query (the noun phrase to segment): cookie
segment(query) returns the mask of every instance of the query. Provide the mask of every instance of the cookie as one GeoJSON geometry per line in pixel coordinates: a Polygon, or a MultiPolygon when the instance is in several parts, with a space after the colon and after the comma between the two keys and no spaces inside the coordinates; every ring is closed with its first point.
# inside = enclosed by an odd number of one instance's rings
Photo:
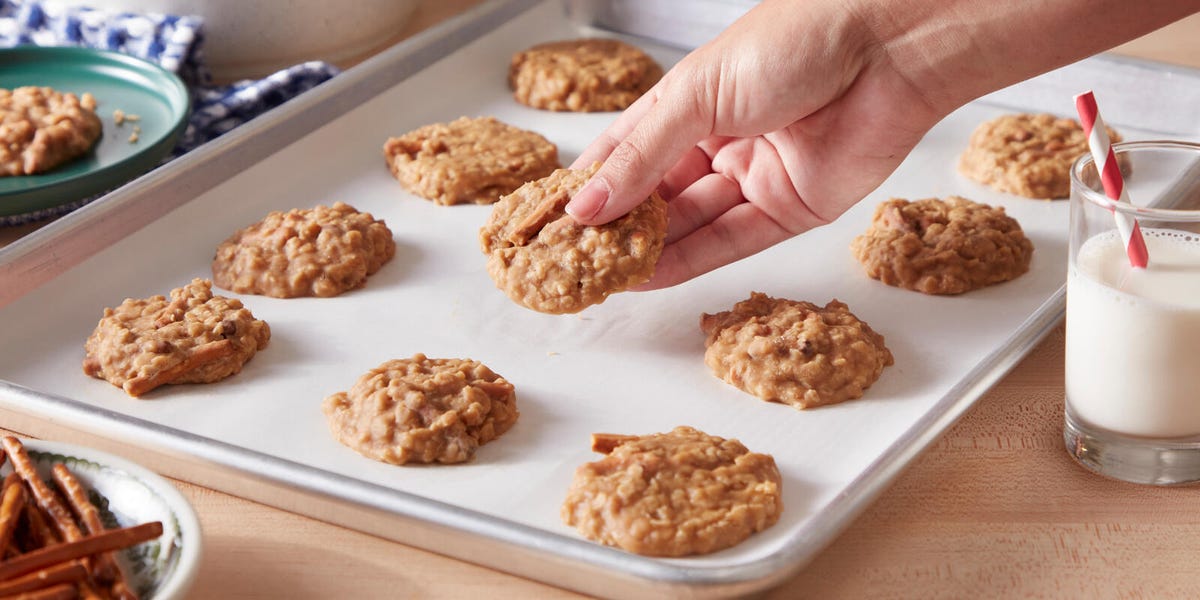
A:
{"type": "MultiPolygon", "coordinates": [[[[958,169],[963,175],[1001,191],[1037,199],[1068,198],[1070,185],[1069,174],[1070,166],[1080,156],[1088,152],[1087,137],[1079,123],[1075,119],[1059,118],[1049,114],[1018,114],[1002,116],[979,125],[971,136],[968,147],[960,157],[958,169]]],[[[1120,142],[1122,137],[1110,128],[1106,128],[1112,143],[1120,142]]]]}
{"type": "Polygon", "coordinates": [[[295,209],[285,212],[272,211],[261,221],[238,231],[218,246],[211,267],[214,281],[219,287],[239,293],[286,298],[306,296],[329,297],[363,286],[367,278],[394,256],[396,246],[391,232],[384,222],[337,201],[332,207],[318,206],[313,209],[295,209]]]}
{"type": "Polygon", "coordinates": [[[539,44],[512,56],[509,73],[509,84],[517,101],[533,108],[556,111],[590,112],[624,110],[653,86],[663,75],[662,67],[640,49],[620,41],[609,39],[578,39],[539,44]]]}
{"type": "Polygon", "coordinates": [[[1017,221],[1007,215],[1002,207],[995,207],[952,196],[945,199],[930,198],[911,202],[903,199],[891,199],[880,204],[867,231],[853,240],[851,250],[870,276],[892,286],[938,295],[958,294],[1013,279],[1028,271],[1033,251],[1032,243],[1027,239],[1017,221]]]}
{"type": "Polygon", "coordinates": [[[593,450],[607,454],[606,458],[579,466],[561,509],[561,519],[589,539],[641,555],[671,557],[705,554],[728,548],[775,524],[783,510],[780,473],[772,456],[751,452],[736,440],[726,440],[683,425],[668,433],[639,436],[594,434],[593,450]]]}
{"type": "Polygon", "coordinates": [[[554,314],[573,313],[602,302],[610,295],[649,280],[664,245],[667,221],[667,204],[655,193],[625,216],[604,225],[586,227],[564,212],[564,208],[570,199],[599,168],[599,162],[584,170],[559,169],[545,178],[526,184],[496,204],[489,220],[480,231],[481,250],[488,256],[487,269],[497,286],[517,303],[537,311],[554,314]]]}
{"type": "Polygon", "coordinates": [[[107,380],[136,398],[162,385],[171,384],[215,382],[240,372],[244,364],[268,344],[271,328],[263,321],[256,318],[239,300],[212,295],[210,280],[194,279],[189,285],[172,290],[170,300],[160,295],[144,299],[127,299],[116,308],[105,308],[102,318],[86,342],[83,370],[87,375],[107,380]]]}
{"type": "Polygon", "coordinates": [[[837,403],[861,397],[866,389],[878,379],[884,367],[893,364],[893,356],[885,345],[883,337],[850,312],[846,304],[833,299],[823,308],[808,302],[774,298],[754,291],[749,299],[738,303],[729,311],[701,315],[700,327],[706,338],[705,362],[717,377],[766,401],[783,403],[801,409],[837,403]]]}
{"type": "Polygon", "coordinates": [[[441,205],[494,203],[503,195],[510,193],[525,183],[548,175],[560,166],[555,145],[539,134],[508,125],[491,117],[469,118],[463,117],[448,123],[431,124],[388,140],[384,146],[384,155],[391,172],[406,190],[441,205]]]}
{"type": "Polygon", "coordinates": [[[0,88],[0,176],[16,176],[43,173],[87,153],[101,136],[101,121],[95,112],[96,102],[91,94],[62,93],[48,87],[25,86],[10,90],[0,88]]]}
{"type": "Polygon", "coordinates": [[[511,428],[519,416],[513,385],[480,363],[467,359],[432,359],[417,353],[410,359],[390,360],[361,376],[349,391],[335,393],[324,400],[323,409],[335,439],[366,457],[391,464],[424,463],[460,463],[472,459],[478,447],[496,438],[511,428]]]}

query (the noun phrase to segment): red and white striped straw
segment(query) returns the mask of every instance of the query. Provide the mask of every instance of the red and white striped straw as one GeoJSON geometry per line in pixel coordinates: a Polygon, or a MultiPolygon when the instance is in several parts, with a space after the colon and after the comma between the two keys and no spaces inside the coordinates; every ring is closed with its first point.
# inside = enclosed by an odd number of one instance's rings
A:
{"type": "MultiPolygon", "coordinates": [[[[1118,163],[1115,157],[1105,125],[1099,113],[1093,92],[1089,90],[1076,96],[1075,103],[1082,127],[1088,138],[1088,145],[1107,197],[1114,201],[1130,204],[1118,163]]],[[[1122,237],[1130,264],[1133,268],[1146,268],[1149,259],[1147,248],[1138,222],[1131,216],[1110,206],[1119,233],[1122,237]]]]}

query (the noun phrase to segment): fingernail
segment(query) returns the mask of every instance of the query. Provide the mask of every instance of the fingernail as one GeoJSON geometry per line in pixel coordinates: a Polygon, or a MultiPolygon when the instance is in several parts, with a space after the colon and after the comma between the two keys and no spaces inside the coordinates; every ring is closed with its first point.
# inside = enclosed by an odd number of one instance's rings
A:
{"type": "Polygon", "coordinates": [[[568,214],[577,219],[587,220],[596,217],[607,203],[610,193],[608,186],[600,179],[593,177],[566,205],[565,210],[568,214]]]}

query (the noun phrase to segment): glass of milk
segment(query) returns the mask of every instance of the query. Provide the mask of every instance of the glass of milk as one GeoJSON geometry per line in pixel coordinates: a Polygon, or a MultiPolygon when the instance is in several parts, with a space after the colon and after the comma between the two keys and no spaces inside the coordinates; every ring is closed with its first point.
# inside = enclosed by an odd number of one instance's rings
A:
{"type": "Polygon", "coordinates": [[[1066,390],[1064,439],[1069,453],[1084,467],[1110,477],[1133,482],[1162,485],[1200,482],[1200,145],[1181,142],[1151,141],[1113,145],[1132,204],[1116,204],[1106,199],[1091,156],[1082,156],[1071,169],[1070,231],[1067,297],[1065,385],[1066,390]],[[1112,210],[1132,215],[1140,223],[1150,261],[1146,269],[1131,268],[1112,210]]]}

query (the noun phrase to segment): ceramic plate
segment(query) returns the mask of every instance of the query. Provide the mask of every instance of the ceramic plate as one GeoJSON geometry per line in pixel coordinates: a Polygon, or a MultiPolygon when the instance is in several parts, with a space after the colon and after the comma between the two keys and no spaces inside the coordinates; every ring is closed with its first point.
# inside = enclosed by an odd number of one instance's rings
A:
{"type": "MultiPolygon", "coordinates": [[[[152,521],[161,521],[164,532],[158,539],[129,548],[117,554],[131,588],[144,600],[173,600],[185,598],[198,569],[201,550],[200,526],[194,510],[170,482],[148,470],[127,460],[90,448],[63,443],[34,440],[21,440],[41,476],[48,481],[54,463],[64,463],[88,491],[89,498],[98,509],[107,528],[124,527],[152,521]]],[[[7,475],[12,465],[6,462],[0,470],[0,475],[7,475]]]]}
{"type": "Polygon", "coordinates": [[[11,89],[22,86],[48,86],[60,91],[77,93],[90,92],[97,100],[97,113],[102,122],[102,136],[89,154],[44,173],[35,175],[0,177],[0,216],[20,214],[67,204],[113,189],[156,166],[173,147],[190,111],[190,100],[186,87],[177,76],[152,63],[120,53],[83,48],[23,46],[0,50],[0,88],[11,89]],[[138,116],[141,120],[117,126],[113,116],[116,109],[138,116]],[[138,141],[130,142],[134,125],[140,127],[138,141]]]}

